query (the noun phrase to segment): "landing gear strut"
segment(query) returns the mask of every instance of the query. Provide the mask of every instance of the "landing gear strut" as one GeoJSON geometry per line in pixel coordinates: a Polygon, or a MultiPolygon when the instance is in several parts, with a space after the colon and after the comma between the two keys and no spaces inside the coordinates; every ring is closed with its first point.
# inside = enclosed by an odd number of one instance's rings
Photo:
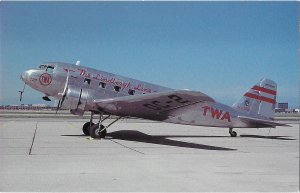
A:
{"type": "Polygon", "coordinates": [[[110,115],[104,118],[103,117],[103,113],[100,113],[99,120],[97,124],[94,124],[93,122],[93,118],[94,114],[92,111],[91,115],[90,122],[85,123],[83,126],[83,133],[86,135],[90,135],[90,137],[95,138],[105,138],[106,134],[107,134],[107,130],[105,130],[117,121],[123,117],[119,117],[111,123],[109,125],[105,126],[102,124],[104,120],[108,119],[110,116],[110,115]]]}
{"type": "Polygon", "coordinates": [[[233,128],[229,128],[229,133],[231,137],[236,137],[237,135],[237,134],[234,130],[233,132],[233,128]]]}

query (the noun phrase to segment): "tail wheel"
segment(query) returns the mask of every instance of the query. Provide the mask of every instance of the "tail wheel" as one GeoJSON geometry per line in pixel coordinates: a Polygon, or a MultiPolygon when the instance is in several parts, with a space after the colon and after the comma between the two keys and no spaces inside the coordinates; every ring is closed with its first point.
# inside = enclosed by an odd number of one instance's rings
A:
{"type": "Polygon", "coordinates": [[[90,124],[92,126],[95,124],[93,123],[87,122],[83,125],[82,129],[83,133],[87,136],[90,136],[90,124]]]}
{"type": "Polygon", "coordinates": [[[229,133],[231,136],[232,137],[236,137],[237,135],[237,134],[234,130],[233,132],[233,128],[229,128],[229,133]]]}
{"type": "Polygon", "coordinates": [[[106,136],[107,132],[103,125],[100,125],[100,128],[99,125],[100,124],[94,124],[94,125],[90,127],[90,136],[93,138],[104,138],[106,136]]]}
{"type": "Polygon", "coordinates": [[[237,135],[238,134],[234,131],[233,131],[230,133],[231,137],[236,137],[237,135]]]}

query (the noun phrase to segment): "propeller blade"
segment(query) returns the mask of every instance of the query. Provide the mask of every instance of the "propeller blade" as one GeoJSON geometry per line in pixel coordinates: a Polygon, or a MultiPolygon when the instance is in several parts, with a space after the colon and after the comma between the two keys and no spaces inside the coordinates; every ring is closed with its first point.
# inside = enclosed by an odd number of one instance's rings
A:
{"type": "Polygon", "coordinates": [[[63,93],[63,96],[66,94],[68,86],[69,78],[69,71],[68,69],[67,76],[64,89],[62,95],[63,93]]]}
{"type": "Polygon", "coordinates": [[[60,101],[62,100],[59,100],[57,106],[56,110],[56,114],[57,114],[60,107],[60,101]]]}
{"type": "Polygon", "coordinates": [[[61,100],[59,100],[56,111],[56,115],[58,111],[61,107],[63,103],[67,93],[69,78],[69,71],[68,69],[67,76],[64,88],[62,93],[58,93],[58,95],[60,95],[62,97],[61,100]]]}
{"type": "Polygon", "coordinates": [[[20,100],[19,98],[20,102],[22,101],[22,97],[23,93],[22,91],[19,91],[20,96],[20,100]]]}
{"type": "Polygon", "coordinates": [[[79,99],[77,105],[77,110],[79,106],[80,105],[82,104],[81,100],[82,94],[82,89],[81,87],[79,99]]]}
{"type": "Polygon", "coordinates": [[[20,94],[20,103],[22,101],[22,97],[25,89],[26,83],[25,83],[22,90],[17,92],[21,93],[20,94]]]}
{"type": "Polygon", "coordinates": [[[64,88],[62,93],[58,93],[58,95],[62,96],[66,94],[69,80],[69,71],[68,69],[67,76],[64,88]]]}
{"type": "Polygon", "coordinates": [[[60,108],[61,108],[66,96],[67,95],[64,95],[61,100],[60,104],[60,108]]]}

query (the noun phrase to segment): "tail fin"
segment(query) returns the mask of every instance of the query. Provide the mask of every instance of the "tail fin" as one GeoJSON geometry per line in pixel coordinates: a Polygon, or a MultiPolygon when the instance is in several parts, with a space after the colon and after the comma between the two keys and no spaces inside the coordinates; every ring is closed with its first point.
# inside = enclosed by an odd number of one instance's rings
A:
{"type": "Polygon", "coordinates": [[[274,117],[276,100],[277,88],[277,84],[273,81],[265,78],[261,80],[245,93],[243,97],[235,103],[233,105],[234,108],[237,108],[242,110],[254,116],[257,115],[262,117],[266,119],[273,119],[274,117]]]}

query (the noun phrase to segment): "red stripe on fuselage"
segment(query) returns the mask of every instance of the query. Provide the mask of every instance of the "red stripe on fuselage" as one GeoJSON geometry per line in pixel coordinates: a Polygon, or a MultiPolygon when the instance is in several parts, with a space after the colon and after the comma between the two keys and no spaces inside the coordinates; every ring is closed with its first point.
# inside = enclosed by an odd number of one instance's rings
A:
{"type": "Polygon", "coordinates": [[[251,88],[258,91],[261,91],[269,94],[276,95],[276,91],[262,87],[256,85],[251,88]]]}
{"type": "Polygon", "coordinates": [[[255,99],[270,103],[274,104],[277,102],[273,99],[262,96],[257,95],[252,93],[245,93],[244,96],[255,99]]]}

